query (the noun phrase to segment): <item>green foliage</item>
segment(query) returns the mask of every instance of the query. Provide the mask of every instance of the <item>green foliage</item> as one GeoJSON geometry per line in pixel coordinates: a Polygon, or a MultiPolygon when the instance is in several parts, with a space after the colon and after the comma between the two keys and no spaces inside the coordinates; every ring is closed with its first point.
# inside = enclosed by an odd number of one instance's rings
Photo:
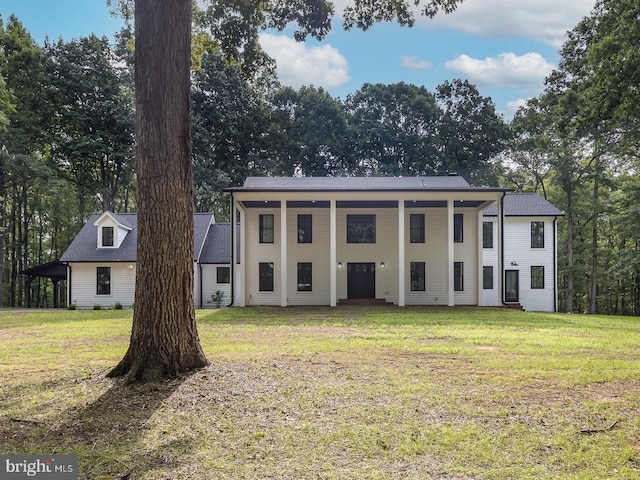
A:
{"type": "Polygon", "coordinates": [[[93,310],[102,310],[103,308],[104,307],[100,304],[94,304],[93,306],[93,310]]]}
{"type": "Polygon", "coordinates": [[[216,308],[221,308],[222,303],[224,298],[224,292],[219,290],[216,290],[211,296],[212,301],[216,308]]]}
{"type": "Polygon", "coordinates": [[[120,302],[116,302],[112,305],[112,309],[117,310],[122,310],[123,308],[122,304],[120,302]]]}
{"type": "Polygon", "coordinates": [[[77,304],[73,303],[68,306],[69,311],[70,310],[77,310],[78,307],[77,304]]]}

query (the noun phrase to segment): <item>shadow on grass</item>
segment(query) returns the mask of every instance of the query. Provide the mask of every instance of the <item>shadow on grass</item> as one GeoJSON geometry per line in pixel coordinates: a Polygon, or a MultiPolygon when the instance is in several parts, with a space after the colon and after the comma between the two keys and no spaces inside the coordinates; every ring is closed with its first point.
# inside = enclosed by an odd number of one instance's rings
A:
{"type": "Polygon", "coordinates": [[[147,448],[147,437],[153,429],[153,416],[192,374],[187,374],[175,379],[146,385],[127,385],[121,380],[112,380],[112,386],[96,400],[77,411],[69,420],[58,427],[52,434],[60,439],[60,453],[79,455],[79,479],[118,479],[141,478],[145,473],[161,467],[166,460],[163,456],[162,448],[151,449],[147,448]]]}

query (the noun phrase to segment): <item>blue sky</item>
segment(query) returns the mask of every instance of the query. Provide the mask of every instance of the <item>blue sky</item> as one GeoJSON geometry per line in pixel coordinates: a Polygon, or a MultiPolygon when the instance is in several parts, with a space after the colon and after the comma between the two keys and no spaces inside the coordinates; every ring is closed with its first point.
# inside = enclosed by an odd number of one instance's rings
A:
{"type": "MultiPolygon", "coordinates": [[[[455,13],[430,20],[417,16],[417,25],[410,29],[391,24],[379,24],[366,32],[341,30],[339,12],[350,0],[334,0],[337,14],[333,31],[321,42],[312,40],[297,45],[287,33],[270,32],[263,34],[261,41],[265,50],[277,60],[280,82],[295,87],[311,84],[325,88],[333,95],[342,98],[360,88],[363,83],[392,83],[402,81],[424,86],[431,91],[444,81],[459,78],[466,79],[478,86],[481,94],[492,97],[499,111],[509,119],[519,104],[543,91],[545,78],[559,61],[558,50],[562,44],[565,32],[575,26],[595,6],[595,0],[570,0],[566,2],[550,0],[467,0],[455,13]]],[[[0,13],[5,20],[14,13],[38,42],[42,43],[47,34],[52,41],[61,37],[66,40],[92,33],[111,36],[120,28],[121,21],[111,16],[104,0],[1,0],[0,13]]]]}

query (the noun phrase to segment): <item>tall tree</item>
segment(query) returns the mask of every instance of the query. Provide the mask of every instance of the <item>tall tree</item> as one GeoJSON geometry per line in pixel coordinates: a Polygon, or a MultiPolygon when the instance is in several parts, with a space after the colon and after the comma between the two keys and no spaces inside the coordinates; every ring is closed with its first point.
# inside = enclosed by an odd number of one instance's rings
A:
{"type": "MultiPolygon", "coordinates": [[[[207,361],[200,347],[195,321],[193,294],[193,180],[192,174],[189,99],[189,88],[192,6],[191,0],[135,0],[136,57],[135,61],[137,165],[138,191],[138,245],[135,308],[130,346],[122,361],[110,372],[110,376],[126,376],[129,381],[156,379],[206,365],[207,361]]],[[[256,49],[258,28],[266,26],[284,27],[294,20],[301,26],[295,37],[302,39],[309,33],[321,38],[329,30],[333,4],[325,1],[275,0],[271,2],[212,2],[208,23],[215,26],[221,17],[233,32],[227,36],[220,34],[213,38],[224,46],[230,41],[237,46],[243,38],[242,51],[248,55],[256,49]],[[230,10],[234,15],[222,18],[230,10]]],[[[402,23],[410,23],[410,5],[415,2],[391,0],[365,1],[357,0],[353,18],[362,19],[362,29],[375,21],[396,18],[402,23]]],[[[433,15],[440,8],[452,8],[462,0],[429,0],[426,14],[433,15]]]]}

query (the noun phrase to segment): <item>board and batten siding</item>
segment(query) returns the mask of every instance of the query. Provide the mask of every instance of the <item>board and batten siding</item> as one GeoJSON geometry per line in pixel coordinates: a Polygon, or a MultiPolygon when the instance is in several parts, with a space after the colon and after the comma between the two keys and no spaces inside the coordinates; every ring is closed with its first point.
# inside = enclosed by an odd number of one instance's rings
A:
{"type": "Polygon", "coordinates": [[[95,305],[100,305],[104,308],[109,308],[118,302],[125,308],[130,308],[134,301],[135,285],[135,264],[129,263],[71,263],[71,281],[69,286],[71,290],[70,304],[74,304],[79,308],[91,308],[95,305]],[[97,295],[97,267],[111,267],[111,293],[107,295],[97,295]]]}
{"type": "Polygon", "coordinates": [[[483,289],[484,306],[498,306],[502,305],[501,301],[502,295],[500,288],[501,266],[499,260],[499,236],[498,221],[497,217],[485,217],[483,221],[492,223],[493,241],[493,248],[483,248],[483,266],[491,266],[493,269],[493,289],[483,289]]]}
{"type": "Polygon", "coordinates": [[[461,208],[455,210],[455,214],[463,214],[463,243],[454,243],[454,262],[463,262],[463,291],[458,291],[454,292],[454,299],[455,305],[478,305],[478,246],[478,211],[474,208],[461,208]]]}
{"type": "Polygon", "coordinates": [[[554,311],[555,279],[554,250],[553,219],[548,217],[505,217],[505,234],[504,261],[505,269],[519,271],[519,292],[520,302],[525,310],[536,311],[554,311]],[[531,222],[544,222],[544,248],[531,248],[531,222]],[[531,266],[544,266],[544,289],[531,289],[531,266]]]}

